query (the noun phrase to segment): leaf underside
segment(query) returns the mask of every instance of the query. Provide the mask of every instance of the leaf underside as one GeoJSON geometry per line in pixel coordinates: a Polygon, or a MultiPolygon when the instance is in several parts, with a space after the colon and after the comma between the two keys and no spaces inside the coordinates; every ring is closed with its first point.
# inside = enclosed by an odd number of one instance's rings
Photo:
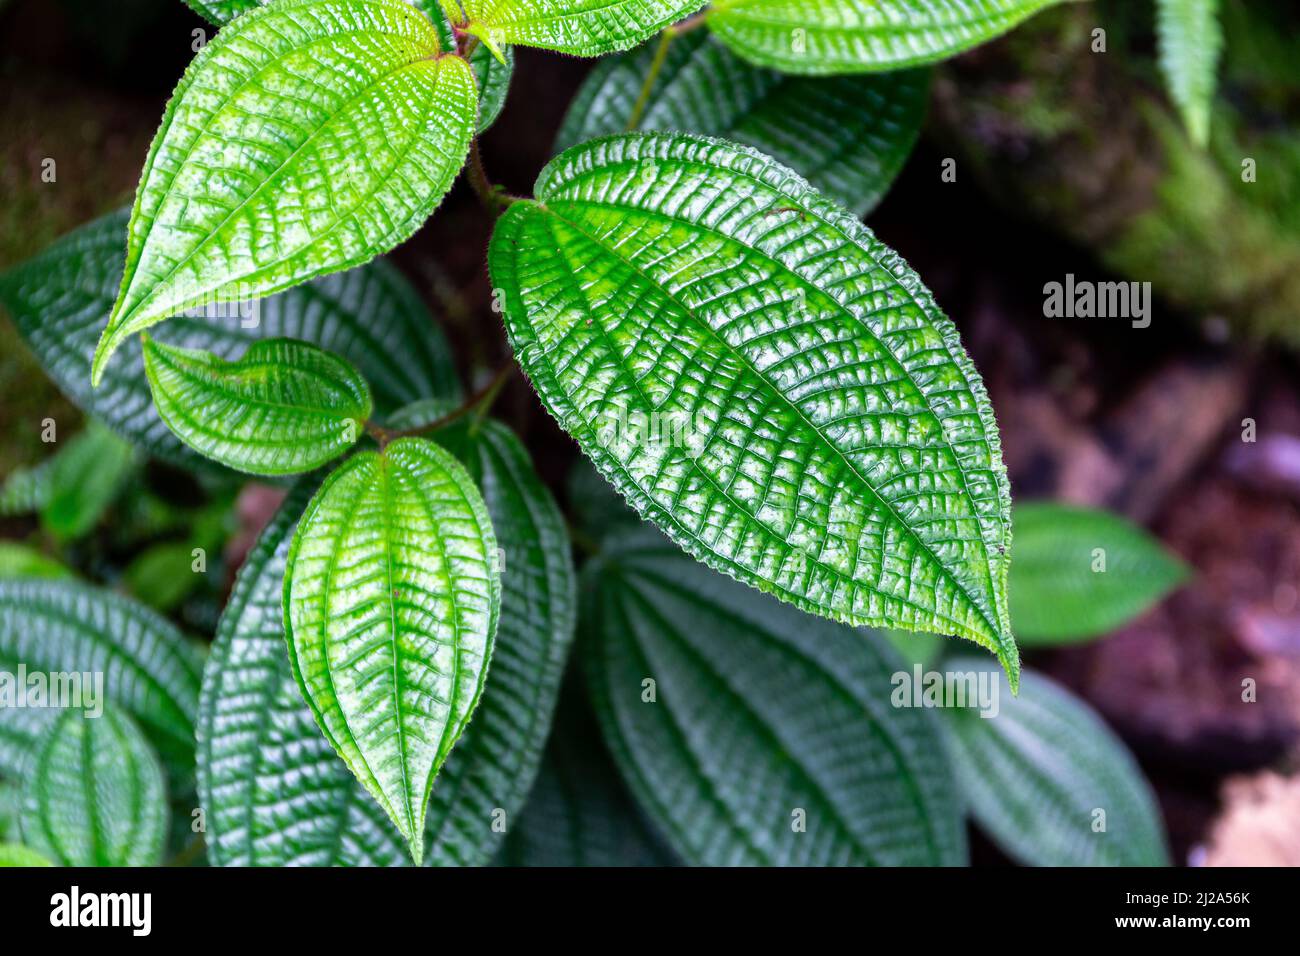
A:
{"type": "MultiPolygon", "coordinates": [[[[205,350],[232,360],[257,340],[276,337],[300,339],[337,353],[352,362],[371,383],[376,407],[385,413],[429,395],[455,400],[461,394],[449,345],[414,288],[386,261],[378,260],[353,270],[325,277],[253,304],[253,310],[241,313],[211,308],[202,315],[175,317],[156,329],[155,338],[176,346],[205,350]]],[[[80,408],[104,421],[118,434],[164,460],[189,468],[208,462],[183,444],[161,421],[151,399],[138,341],[131,341],[109,365],[99,389],[90,387],[90,358],[122,282],[129,209],[100,218],[67,235],[37,257],[0,276],[0,302],[10,313],[22,336],[57,384],[80,408]]]]}
{"type": "Polygon", "coordinates": [[[477,113],[474,77],[464,60],[441,54],[437,32],[429,20],[402,0],[283,0],[237,17],[204,48],[187,71],[169,105],[147,162],[132,216],[123,286],[92,363],[92,381],[98,385],[111,354],[132,334],[191,306],[248,302],[315,277],[360,265],[407,239],[433,211],[464,162],[477,113]]]}
{"type": "Polygon", "coordinates": [[[513,351],[549,410],[630,503],[700,561],[811,612],[851,623],[959,635],[995,651],[1014,682],[1019,660],[1008,622],[1005,585],[1010,535],[1010,496],[994,417],[982,383],[950,323],[913,272],[858,222],[826,200],[789,170],[753,150],[701,137],[650,133],[597,140],[567,151],[548,166],[537,183],[537,201],[516,202],[499,220],[488,254],[494,287],[505,290],[505,320],[513,351]]]}
{"type": "Polygon", "coordinates": [[[981,44],[1009,30],[1037,12],[1069,0],[717,0],[706,16],[711,31],[737,54],[758,65],[806,75],[886,71],[934,63],[981,44]]]}
{"type": "Polygon", "coordinates": [[[955,865],[965,862],[964,832],[938,726],[925,711],[895,708],[890,702],[891,678],[901,663],[882,640],[830,622],[812,619],[697,565],[653,530],[645,528],[605,541],[599,560],[583,573],[583,658],[607,740],[638,801],[688,863],[699,865],[955,865]],[[655,701],[645,701],[645,678],[654,680],[655,701]]]}
{"type": "MultiPolygon", "coordinates": [[[[986,719],[976,711],[948,708],[942,711],[949,732],[951,757],[959,788],[974,818],[1008,854],[1026,864],[1044,866],[1167,866],[1168,856],[1156,803],[1141,772],[1125,746],[1087,705],[1041,674],[1025,671],[1018,697],[999,694],[997,715],[986,719]],[[1104,828],[1099,828],[1097,810],[1104,811],[1104,828]]],[[[977,659],[957,658],[945,662],[945,671],[955,673],[987,671],[987,664],[977,659]]],[[[999,674],[990,673],[991,680],[1001,681],[999,674]]]]}
{"type": "Polygon", "coordinates": [[[156,407],[165,423],[190,447],[236,470],[263,475],[283,475],[307,472],[324,464],[350,448],[359,437],[373,408],[368,383],[346,360],[301,341],[280,339],[255,342],[236,362],[227,362],[207,352],[183,349],[146,339],[143,346],[146,370],[156,407]]]}
{"type": "Polygon", "coordinates": [[[495,564],[496,543],[485,504],[464,470],[449,453],[423,439],[407,438],[394,441],[381,453],[359,453],[331,473],[304,512],[290,548],[284,584],[285,627],[294,676],[324,735],[402,833],[417,864],[421,861],[426,811],[433,780],[469,721],[485,682],[500,603],[500,576],[495,564]]]}
{"type": "MultiPolygon", "coordinates": [[[[790,167],[859,216],[865,216],[885,194],[913,148],[924,116],[929,85],[929,71],[905,70],[886,74],[816,78],[792,76],[751,66],[703,31],[685,35],[673,41],[637,128],[714,135],[757,148],[790,167]]],[[[655,52],[652,44],[623,56],[602,60],[588,77],[572,104],[557,138],[557,152],[585,140],[625,131],[655,52]]]]}
{"type": "Polygon", "coordinates": [[[63,866],[157,866],[164,848],[168,818],[165,786],[159,761],[136,725],[126,715],[108,707],[99,716],[87,716],[78,710],[65,710],[51,723],[32,760],[23,790],[21,827],[24,843],[63,866]]]}
{"type": "Polygon", "coordinates": [[[1157,23],[1159,62],[1172,98],[1178,107],[1192,142],[1203,147],[1208,143],[1212,108],[1216,85],[1216,74],[1223,43],[1223,34],[1219,19],[1219,0],[1158,0],[1157,23]]]}
{"type": "Polygon", "coordinates": [[[462,0],[469,22],[486,30],[496,41],[554,50],[579,56],[591,57],[628,49],[641,43],[661,30],[701,8],[707,0],[462,0]]]}
{"type": "Polygon", "coordinates": [[[1035,503],[1018,505],[1014,510],[1015,546],[1009,581],[1010,611],[1018,637],[1025,645],[1069,643],[1109,633],[1150,608],[1188,578],[1188,569],[1148,533],[1111,513],[1078,507],[1035,503]]]}

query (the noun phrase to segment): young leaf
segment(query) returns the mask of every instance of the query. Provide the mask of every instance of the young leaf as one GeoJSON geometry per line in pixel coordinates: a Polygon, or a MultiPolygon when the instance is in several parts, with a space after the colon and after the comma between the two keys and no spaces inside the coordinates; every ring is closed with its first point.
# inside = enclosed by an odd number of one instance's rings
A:
{"type": "MultiPolygon", "coordinates": [[[[985,718],[973,709],[950,708],[943,710],[957,782],[973,817],[1008,854],[1031,866],[1167,866],[1168,859],[1160,818],[1151,791],[1127,749],[1086,704],[1043,675],[1026,670],[1018,697],[1001,692],[996,716],[985,718]]],[[[948,672],[985,671],[988,665],[979,659],[961,658],[944,662],[948,672]]],[[[991,671],[988,678],[1001,683],[1001,675],[991,671]]]]}
{"type": "MultiPolygon", "coordinates": [[[[231,360],[256,340],[275,337],[303,339],[352,361],[371,384],[377,409],[385,413],[428,395],[457,400],[460,390],[449,345],[415,290],[387,261],[379,260],[349,272],[328,276],[258,303],[239,314],[212,308],[205,314],[174,318],[159,328],[160,338],[175,346],[207,350],[231,360]]],[[[84,410],[100,418],[117,433],[161,458],[190,468],[208,462],[183,444],[161,421],[152,402],[137,341],[126,345],[126,354],[111,362],[99,389],[89,387],[90,357],[122,281],[129,209],[98,219],[65,237],[36,258],[0,276],[0,301],[13,316],[20,333],[61,389],[84,410]]]]}
{"type": "MultiPolygon", "coordinates": [[[[197,655],[174,626],[156,614],[123,597],[71,581],[17,580],[0,582],[0,670],[15,674],[20,664],[30,672],[103,674],[103,696],[135,718],[169,767],[175,792],[182,794],[193,770],[194,727],[201,668],[197,655]]],[[[50,713],[29,708],[0,708],[0,739],[8,726],[32,726],[31,717],[50,713]]],[[[89,710],[95,704],[83,697],[89,710]]]]}
{"type": "Polygon", "coordinates": [[[73,576],[71,571],[66,566],[31,547],[14,541],[0,541],[0,579],[21,578],[68,578],[73,576]]]}
{"type": "Polygon", "coordinates": [[[914,273],[864,227],[793,173],[753,149],[693,136],[648,133],[596,140],[561,154],[540,175],[534,201],[515,202],[499,220],[488,253],[494,287],[504,291],[505,323],[516,356],[552,414],[632,505],[700,561],[807,610],[848,623],[929,631],[964,637],[995,651],[1014,682],[1019,660],[1007,618],[1005,582],[1010,531],[1010,497],[994,418],[984,388],[953,327],[914,273]]]}
{"type": "Polygon", "coordinates": [[[425,816],[433,781],[470,719],[482,691],[490,659],[500,603],[500,577],[495,558],[496,541],[485,504],[463,467],[446,451],[421,438],[395,440],[382,451],[357,454],[331,474],[306,509],[291,543],[284,583],[285,626],[294,676],[323,733],[401,832],[417,865],[422,859],[425,816]]]}
{"type": "Polygon", "coordinates": [[[9,843],[0,844],[0,867],[13,868],[50,867],[54,865],[45,857],[33,850],[21,845],[9,843]]]}
{"type": "Polygon", "coordinates": [[[510,43],[553,50],[578,56],[592,57],[631,48],[702,7],[707,0],[461,0],[470,25],[474,32],[493,44],[510,43]]]}
{"type": "Polygon", "coordinates": [[[168,346],[145,337],[143,343],[146,372],[160,416],[176,435],[195,450],[236,470],[259,475],[282,475],[308,472],[326,463],[356,444],[372,411],[371,395],[365,379],[344,359],[307,343],[286,339],[263,340],[252,345],[239,360],[229,363],[207,352],[168,346]]]}
{"type": "Polygon", "coordinates": [[[48,486],[40,506],[41,525],[59,540],[74,540],[83,536],[96,526],[117,495],[135,462],[132,448],[93,419],[82,432],[78,434],[56,453],[47,472],[48,486]]]}
{"type": "Polygon", "coordinates": [[[1158,0],[1157,19],[1160,65],[1171,96],[1179,108],[1191,139],[1197,145],[1203,147],[1208,144],[1212,104],[1215,92],[1217,67],[1223,44],[1223,35],[1218,16],[1218,0],[1158,0]]]}
{"type": "Polygon", "coordinates": [[[477,113],[474,77],[463,59],[441,54],[437,33],[429,20],[402,0],[278,0],[233,20],[194,60],[170,103],[148,159],[132,215],[123,285],[92,362],[92,383],[99,384],[113,351],[130,335],[193,306],[250,301],[318,276],[361,265],[410,237],[438,204],[465,160],[477,113]]]}
{"type": "MultiPolygon", "coordinates": [[[[479,117],[475,131],[480,134],[487,130],[496,120],[505,104],[514,69],[514,53],[509,46],[499,48],[500,60],[488,44],[480,44],[472,50],[468,59],[477,84],[479,117]]],[[[437,9],[434,0],[424,0],[425,5],[431,8],[427,11],[437,29],[444,49],[456,50],[456,39],[447,17],[437,9]]]]}
{"type": "Polygon", "coordinates": [[[25,844],[64,866],[151,866],[159,864],[167,832],[168,812],[162,770],[150,745],[129,716],[107,707],[102,715],[92,718],[76,710],[66,710],[54,721],[39,746],[24,784],[24,799],[20,826],[25,844]]]}
{"type": "Polygon", "coordinates": [[[697,565],[650,528],[604,542],[600,557],[584,570],[581,627],[589,684],[608,744],[639,802],[687,862],[697,865],[955,865],[965,861],[965,838],[938,726],[924,710],[894,708],[890,700],[891,676],[901,663],[881,638],[870,639],[846,627],[810,618],[697,565]]]}
{"type": "Polygon", "coordinates": [[[713,33],[740,56],[758,65],[806,75],[887,71],[937,62],[1005,33],[1035,13],[1068,0],[714,0],[706,19],[713,33]]]}
{"type": "Polygon", "coordinates": [[[1148,533],[1114,514],[1085,508],[1042,503],[1018,505],[1014,511],[1015,542],[1009,581],[1010,614],[1018,637],[1025,645],[1048,645],[1072,643],[1107,633],[1148,610],[1189,578],[1189,569],[1148,533]]]}
{"type": "MultiPolygon", "coordinates": [[[[924,119],[930,72],[919,70],[873,75],[815,78],[797,77],[753,67],[703,31],[685,34],[673,42],[638,123],[639,129],[690,132],[719,136],[756,147],[808,178],[812,184],[862,217],[879,202],[909,156],[924,119]]],[[[591,73],[571,105],[557,138],[557,151],[589,139],[626,130],[655,52],[655,44],[648,44],[634,52],[601,61],[591,73]]]]}

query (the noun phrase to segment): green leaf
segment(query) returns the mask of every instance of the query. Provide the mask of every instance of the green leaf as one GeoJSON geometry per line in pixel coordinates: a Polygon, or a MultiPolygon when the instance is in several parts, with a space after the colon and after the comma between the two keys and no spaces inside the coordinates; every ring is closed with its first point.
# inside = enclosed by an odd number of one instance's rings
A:
{"type": "MultiPolygon", "coordinates": [[[[0,582],[0,670],[15,674],[20,664],[30,673],[98,673],[103,675],[103,696],[135,718],[169,767],[173,791],[179,795],[192,785],[194,732],[201,667],[197,654],[170,622],[126,598],[72,581],[15,580],[0,582]]],[[[44,725],[49,710],[0,707],[0,771],[4,771],[44,725]]]]}
{"type": "MultiPolygon", "coordinates": [[[[956,779],[973,817],[1007,853],[1025,864],[1045,866],[1166,866],[1168,857],[1157,807],[1146,781],[1125,746],[1086,704],[1049,679],[1032,671],[1025,671],[1018,697],[1001,692],[996,716],[984,718],[976,710],[953,708],[944,709],[956,779]]],[[[989,670],[981,659],[962,658],[945,661],[945,670],[954,673],[989,670]]],[[[988,675],[1005,692],[1001,674],[988,675]]]]}
{"type": "MultiPolygon", "coordinates": [[[[683,35],[672,43],[637,128],[714,135],[756,147],[792,168],[860,217],[866,215],[882,198],[910,154],[924,117],[929,86],[929,71],[902,71],[881,75],[814,78],[795,77],[748,65],[703,31],[683,35]]],[[[626,55],[600,61],[574,99],[556,141],[559,151],[585,140],[626,130],[655,52],[654,43],[626,55]]]]}
{"type": "Polygon", "coordinates": [[[1113,631],[1149,609],[1190,578],[1190,570],[1144,530],[1109,512],[1064,505],[1036,503],[1018,505],[1014,512],[1015,541],[1009,583],[1010,612],[1018,638],[1026,645],[1057,645],[1081,641],[1113,631]]]}
{"type": "Polygon", "coordinates": [[[954,329],[915,274],[868,230],[784,167],[750,148],[686,135],[636,134],[593,141],[563,153],[541,173],[534,201],[514,202],[498,222],[488,254],[494,287],[504,291],[505,323],[516,356],[551,413],[630,503],[700,561],[811,612],[854,624],[936,632],[968,638],[995,652],[1015,682],[1018,658],[1006,611],[1005,580],[1010,532],[1010,497],[992,408],[954,329]]]}
{"type": "MultiPolygon", "coordinates": [[[[505,104],[514,70],[514,53],[508,46],[500,50],[501,60],[496,56],[487,44],[480,44],[470,53],[469,62],[474,74],[478,90],[479,116],[476,131],[480,134],[486,131],[496,120],[505,104]]],[[[428,13],[438,31],[444,49],[456,50],[456,39],[446,16],[440,10],[430,9],[428,13]]],[[[425,0],[427,7],[437,8],[433,0],[425,0]]]]}
{"type": "Polygon", "coordinates": [[[953,799],[940,728],[924,710],[894,708],[890,698],[892,676],[902,664],[881,639],[811,618],[698,566],[650,528],[605,542],[600,557],[584,570],[581,624],[589,683],[607,740],[626,779],[644,809],[688,862],[697,865],[956,865],[966,860],[960,805],[953,799]]]}
{"type": "Polygon", "coordinates": [[[179,606],[194,590],[203,579],[201,574],[194,571],[193,547],[186,541],[166,541],[149,547],[130,562],[123,571],[121,583],[129,593],[152,608],[167,613],[179,606]]]}
{"type": "Polygon", "coordinates": [[[92,420],[83,431],[70,440],[50,462],[48,493],[40,507],[41,525],[59,540],[73,540],[86,534],[96,526],[116,497],[134,464],[133,449],[103,426],[92,420]]]}
{"type": "Polygon", "coordinates": [[[707,0],[462,0],[470,25],[486,35],[487,40],[495,44],[510,43],[553,50],[578,56],[591,57],[631,48],[702,7],[707,0]]]}
{"type": "Polygon", "coordinates": [[[186,5],[213,23],[223,24],[248,11],[264,5],[263,0],[185,0],[186,5]]]}
{"type": "Polygon", "coordinates": [[[477,113],[474,77],[463,59],[441,53],[433,24],[402,0],[279,0],[234,19],[195,59],[170,102],[148,160],[132,214],[123,286],[92,361],[92,383],[102,380],[110,356],[127,337],[179,312],[201,305],[245,303],[318,276],[359,266],[408,239],[433,211],[465,161],[477,113]]]}
{"type": "Polygon", "coordinates": [[[45,857],[33,850],[17,844],[7,843],[9,844],[0,844],[0,868],[15,867],[50,867],[54,865],[45,857]]]}
{"type": "Polygon", "coordinates": [[[421,862],[426,811],[433,781],[471,717],[486,679],[500,604],[500,575],[496,565],[496,540],[484,501],[463,468],[448,452],[423,439],[405,437],[381,451],[358,454],[331,473],[304,512],[290,547],[284,585],[285,622],[293,674],[323,733],[401,832],[417,865],[421,862]]]}
{"type": "Polygon", "coordinates": [[[515,867],[637,867],[674,865],[677,861],[644,823],[601,742],[595,722],[586,711],[586,703],[566,690],[537,780],[520,822],[511,828],[497,864],[515,867]]]}
{"type": "MultiPolygon", "coordinates": [[[[202,349],[231,360],[256,340],[276,337],[302,339],[349,359],[371,383],[377,409],[387,412],[430,394],[455,400],[460,392],[451,352],[437,324],[413,288],[394,267],[381,260],[346,273],[329,276],[260,302],[242,315],[213,308],[203,315],[173,318],[158,329],[157,337],[175,346],[202,349]]],[[[58,385],[74,402],[132,442],[173,463],[191,467],[208,462],[181,443],[161,421],[151,400],[138,341],[126,345],[127,354],[110,363],[100,388],[89,387],[90,357],[122,280],[129,209],[98,219],[65,237],[40,256],[0,276],[0,302],[11,313],[23,337],[58,385]]]]}
{"type": "Polygon", "coordinates": [[[1205,147],[1208,143],[1218,64],[1223,45],[1223,34],[1218,15],[1219,0],[1158,0],[1157,21],[1160,65],[1170,94],[1180,110],[1191,139],[1198,146],[1205,147]]]}
{"type": "Polygon", "coordinates": [[[348,450],[362,434],[373,407],[368,383],[347,360],[307,343],[283,338],[254,342],[239,360],[230,363],[204,351],[185,349],[158,343],[145,336],[143,343],[145,365],[155,404],[165,424],[191,448],[236,470],[259,475],[285,475],[312,471],[348,450]]]}
{"type": "MultiPolygon", "coordinates": [[[[24,707],[0,706],[0,776],[16,782],[26,778],[25,770],[38,742],[57,713],[54,709],[24,707]]],[[[9,673],[17,673],[10,668],[9,673]]]]}
{"type": "Polygon", "coordinates": [[[73,576],[71,570],[56,560],[26,545],[14,541],[0,540],[0,579],[19,578],[68,578],[73,576]]]}
{"type": "Polygon", "coordinates": [[[740,56],[758,65],[806,75],[886,71],[938,62],[1001,35],[1039,11],[1068,0],[715,0],[707,13],[707,22],[713,33],[740,56]]]}
{"type": "Polygon", "coordinates": [[[154,866],[160,862],[169,821],[162,769],[147,740],[129,717],[109,707],[97,718],[72,710],[64,711],[47,732],[34,757],[24,789],[21,829],[26,845],[65,866],[154,866]]]}

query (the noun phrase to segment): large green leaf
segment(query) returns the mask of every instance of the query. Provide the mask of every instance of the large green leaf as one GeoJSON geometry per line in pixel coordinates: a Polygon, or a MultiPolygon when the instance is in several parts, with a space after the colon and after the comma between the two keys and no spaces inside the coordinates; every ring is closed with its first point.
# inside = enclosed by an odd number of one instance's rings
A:
{"type": "Polygon", "coordinates": [[[1026,645],[1066,644],[1111,632],[1148,609],[1189,578],[1189,569],[1148,533],[1114,514],[1075,506],[1035,503],[1018,505],[1014,512],[1015,541],[1009,583],[1010,612],[1018,638],[1026,645]]]}
{"type": "MultiPolygon", "coordinates": [[[[455,399],[460,391],[448,344],[415,290],[394,267],[381,260],[351,271],[323,278],[255,304],[256,311],[243,317],[212,308],[206,315],[173,318],[157,330],[156,337],[173,345],[206,350],[229,360],[242,353],[251,342],[270,337],[300,338],[351,360],[371,384],[377,408],[386,412],[429,395],[455,399]]],[[[129,209],[100,218],[68,235],[38,257],[0,276],[0,301],[12,315],[21,334],[62,390],[87,412],[95,414],[119,434],[166,460],[192,466],[206,461],[181,443],[161,421],[151,399],[138,342],[132,341],[109,366],[99,389],[90,388],[90,356],[122,282],[129,209]]]]}
{"type": "MultiPolygon", "coordinates": [[[[950,708],[944,710],[957,782],[973,817],[1008,854],[1027,864],[1049,866],[1151,866],[1168,864],[1160,817],[1152,793],[1128,750],[1087,705],[1044,676],[1026,670],[1018,697],[1000,693],[997,716],[983,717],[974,709],[950,708]]],[[[977,659],[959,658],[945,661],[945,672],[988,672],[987,664],[977,659]]],[[[1001,674],[989,672],[988,679],[1001,683],[1001,674]]]]}
{"type": "Polygon", "coordinates": [[[143,347],[146,371],[156,406],[163,420],[187,445],[236,470],[262,475],[285,475],[311,471],[349,449],[360,436],[373,408],[368,383],[347,360],[304,342],[284,338],[254,342],[238,361],[228,362],[208,352],[170,346],[145,338],[143,347]]]}
{"type": "Polygon", "coordinates": [[[1178,106],[1192,141],[1201,147],[1208,143],[1218,63],[1223,45],[1223,34],[1218,15],[1219,0],[1158,0],[1157,19],[1160,65],[1172,98],[1178,106]]]}
{"type": "MultiPolygon", "coordinates": [[[[201,667],[197,654],[170,622],[134,602],[114,594],[71,581],[17,580],[0,582],[0,669],[14,674],[21,663],[30,672],[102,673],[104,697],[134,717],[165,761],[172,775],[173,791],[180,795],[192,783],[194,731],[201,667]]],[[[20,754],[50,711],[0,707],[0,772],[6,768],[3,753],[20,754]],[[13,746],[7,748],[2,741],[9,736],[13,746]]]]}
{"type": "Polygon", "coordinates": [[[488,252],[493,284],[504,292],[505,323],[516,356],[550,411],[630,503],[700,561],[811,612],[850,623],[955,634],[994,650],[1014,680],[1019,661],[1007,618],[1005,582],[1010,534],[1010,496],[994,417],[982,384],[953,327],[914,273],[855,219],[825,199],[795,174],[757,151],[716,140],[676,134],[634,134],[593,141],[563,153],[541,173],[534,201],[514,202],[499,221],[488,252]]]}
{"type": "Polygon", "coordinates": [[[129,717],[109,707],[96,718],[74,710],[64,711],[50,727],[34,755],[24,787],[20,828],[26,845],[64,866],[150,866],[159,864],[167,833],[168,817],[164,779],[158,760],[147,740],[129,717]]]}
{"type": "MultiPolygon", "coordinates": [[[[925,111],[929,82],[929,71],[902,71],[881,75],[804,78],[756,68],[735,56],[704,31],[684,35],[672,43],[637,128],[710,134],[754,146],[786,164],[861,217],[875,207],[901,169],[916,140],[925,111]]],[[[573,101],[556,140],[559,151],[589,139],[626,130],[655,52],[653,43],[623,56],[601,60],[573,101]]]]}
{"type": "MultiPolygon", "coordinates": [[[[199,725],[200,795],[208,816],[209,853],[221,865],[310,865],[397,864],[407,861],[402,839],[321,735],[292,677],[283,639],[282,580],[291,534],[311,491],[304,483],[291,495],[248,559],[224,616],[205,674],[199,725]]],[[[532,473],[517,441],[495,422],[485,426],[458,449],[471,454],[465,464],[479,477],[488,509],[506,552],[499,623],[488,682],[475,717],[439,775],[433,789],[426,826],[426,864],[475,865],[488,862],[502,837],[493,829],[499,807],[511,832],[537,769],[574,623],[573,573],[559,510],[532,473]]],[[[420,408],[402,413],[419,418],[420,408]]]]}
{"type": "Polygon", "coordinates": [[[355,455],[329,476],[302,516],[288,554],[284,585],[285,622],[293,674],[323,733],[401,832],[417,865],[422,860],[425,814],[433,781],[472,716],[485,683],[500,606],[500,578],[496,558],[496,540],[485,504],[463,467],[447,452],[425,439],[403,438],[378,451],[355,455]]]}
{"type": "Polygon", "coordinates": [[[703,6],[707,0],[461,0],[471,30],[497,45],[508,43],[554,50],[579,56],[597,56],[633,47],[703,6]]]}
{"type": "Polygon", "coordinates": [[[715,0],[706,17],[712,31],[739,55],[756,64],[802,75],[885,71],[938,62],[1006,32],[1033,14],[1068,0],[715,0]]]}
{"type": "Polygon", "coordinates": [[[650,528],[605,541],[600,557],[584,570],[582,617],[583,652],[593,696],[610,748],[641,805],[687,861],[699,865],[951,865],[965,862],[964,832],[938,725],[925,710],[895,708],[891,703],[892,676],[902,663],[882,639],[814,619],[699,566],[650,528]]]}
{"type": "Polygon", "coordinates": [[[433,23],[402,0],[277,0],[232,21],[193,61],[170,103],[148,159],[132,215],[122,289],[92,361],[92,383],[99,384],[111,355],[128,336],[189,307],[250,301],[321,275],[359,266],[407,239],[432,212],[464,163],[477,114],[475,78],[463,59],[441,53],[433,23]]]}

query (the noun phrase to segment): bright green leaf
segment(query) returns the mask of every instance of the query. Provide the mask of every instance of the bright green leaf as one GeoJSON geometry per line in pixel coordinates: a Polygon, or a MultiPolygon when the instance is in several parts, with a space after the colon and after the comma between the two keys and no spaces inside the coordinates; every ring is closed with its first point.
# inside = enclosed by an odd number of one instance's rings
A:
{"type": "Polygon", "coordinates": [[[290,547],[284,585],[285,621],[293,673],[324,735],[400,830],[416,863],[421,862],[426,811],[433,781],[471,717],[486,679],[500,603],[500,575],[496,565],[496,540],[484,501],[463,468],[448,452],[423,439],[405,437],[381,451],[358,454],[331,473],[305,511],[290,547]]]}
{"type": "Polygon", "coordinates": [[[65,565],[22,543],[6,540],[0,540],[0,579],[13,578],[72,578],[72,572],[65,565]]]}
{"type": "Polygon", "coordinates": [[[1026,645],[1067,644],[1106,634],[1146,611],[1189,578],[1189,569],[1144,530],[1111,513],[1079,507],[1041,503],[1018,505],[1014,511],[1014,543],[1009,581],[1010,612],[1017,636],[1026,645]]]}
{"type": "MultiPolygon", "coordinates": [[[[197,654],[171,623],[120,595],[70,581],[17,580],[0,582],[0,670],[15,674],[21,663],[29,672],[103,674],[103,697],[135,718],[165,761],[172,776],[172,790],[180,796],[192,783],[194,731],[201,667],[197,654]]],[[[52,711],[0,706],[0,771],[6,770],[6,751],[13,760],[52,711]]]]}
{"type": "Polygon", "coordinates": [[[402,0],[278,0],[233,20],[195,59],[170,103],[146,165],[133,210],[123,287],[92,361],[92,383],[102,380],[109,357],[127,337],[176,313],[200,305],[246,303],[318,276],[359,266],[410,237],[434,210],[464,162],[477,113],[474,77],[463,59],[442,54],[434,25],[402,0]]]}
{"type": "Polygon", "coordinates": [[[504,291],[505,323],[515,354],[551,413],[636,509],[702,562],[809,611],[848,623],[938,632],[968,638],[995,652],[1015,682],[1019,659],[1007,619],[1005,581],[1010,535],[1010,498],[997,430],[985,390],[953,327],[915,274],[864,227],[790,171],[752,149],[688,135],[647,134],[596,140],[563,153],[541,173],[534,201],[515,202],[499,220],[488,254],[494,287],[504,291]]]}
{"type": "Polygon", "coordinates": [[[698,865],[954,865],[965,861],[965,837],[938,726],[924,710],[897,708],[891,704],[892,678],[902,664],[881,639],[804,615],[697,565],[651,528],[606,541],[599,558],[584,570],[581,655],[608,744],[640,804],[688,862],[698,865]]]}
{"type": "Polygon", "coordinates": [[[15,868],[32,867],[50,867],[55,865],[41,854],[22,845],[7,843],[0,845],[0,867],[11,867],[15,868]]]}
{"type": "Polygon", "coordinates": [[[89,717],[76,710],[65,710],[51,726],[38,747],[24,784],[21,829],[24,842],[40,853],[66,866],[157,866],[165,843],[168,819],[165,787],[161,767],[147,740],[129,717],[109,707],[99,717],[89,717]]]}
{"type": "MultiPolygon", "coordinates": [[[[903,71],[880,75],[815,78],[796,77],[750,66],[704,32],[694,32],[673,41],[638,125],[639,129],[691,132],[718,136],[756,147],[786,164],[861,217],[878,204],[911,152],[924,117],[929,86],[929,71],[903,71]]],[[[557,137],[557,151],[585,140],[626,130],[655,52],[653,43],[634,52],[599,62],[575,98],[557,137]]]]}
{"type": "MultiPolygon", "coordinates": [[[[481,134],[495,122],[505,104],[514,70],[514,53],[508,46],[500,50],[501,60],[496,56],[488,45],[480,44],[470,53],[469,60],[477,84],[479,117],[476,130],[481,134]]],[[[456,39],[446,16],[439,12],[429,11],[439,35],[444,49],[456,49],[456,39]]],[[[425,0],[432,8],[434,0],[425,0]]]]}
{"type": "Polygon", "coordinates": [[[1157,19],[1160,65],[1172,98],[1178,106],[1192,141],[1201,148],[1208,144],[1212,108],[1216,85],[1216,75],[1223,44],[1223,34],[1218,15],[1219,0],[1158,0],[1157,19]]]}
{"type": "Polygon", "coordinates": [[[165,424],[191,448],[234,469],[257,475],[286,475],[311,471],[348,450],[358,440],[373,409],[367,381],[343,358],[304,342],[282,338],[256,342],[237,360],[230,363],[205,351],[168,346],[145,337],[143,345],[145,366],[156,407],[165,424]]]}
{"type": "Polygon", "coordinates": [[[471,26],[495,44],[509,43],[554,50],[579,56],[597,56],[631,48],[702,7],[707,0],[462,0],[471,26]]]}
{"type": "MultiPolygon", "coordinates": [[[[328,276],[260,302],[238,314],[213,308],[206,315],[173,318],[159,328],[156,337],[176,346],[202,349],[232,360],[256,340],[276,337],[302,339],[352,361],[371,384],[377,409],[388,411],[429,395],[453,399],[461,394],[450,350],[436,322],[410,284],[387,262],[380,260],[345,273],[328,276]]],[[[191,467],[207,461],[182,444],[161,421],[151,399],[138,341],[124,347],[131,354],[111,362],[99,389],[89,387],[90,357],[121,285],[129,209],[103,217],[69,234],[36,258],[0,276],[0,301],[12,315],[23,337],[63,391],[86,411],[100,418],[118,434],[167,461],[191,467]]]]}
{"type": "Polygon", "coordinates": [[[975,820],[1008,854],[1031,866],[1155,866],[1169,863],[1156,800],[1127,748],[1086,704],[1049,679],[1032,671],[1024,672],[1018,697],[1010,696],[1000,676],[979,659],[961,658],[945,661],[944,670],[951,673],[985,673],[1000,689],[996,716],[982,717],[976,709],[943,709],[958,785],[975,820]]]}
{"type": "Polygon", "coordinates": [[[60,540],[75,540],[92,530],[116,497],[134,464],[133,449],[103,426],[92,420],[85,429],[58,451],[50,465],[48,495],[40,506],[41,525],[60,540]]]}
{"type": "Polygon", "coordinates": [[[1068,0],[714,0],[706,19],[713,33],[739,55],[755,64],[806,75],[887,71],[938,62],[1005,33],[1035,13],[1068,0]]]}

